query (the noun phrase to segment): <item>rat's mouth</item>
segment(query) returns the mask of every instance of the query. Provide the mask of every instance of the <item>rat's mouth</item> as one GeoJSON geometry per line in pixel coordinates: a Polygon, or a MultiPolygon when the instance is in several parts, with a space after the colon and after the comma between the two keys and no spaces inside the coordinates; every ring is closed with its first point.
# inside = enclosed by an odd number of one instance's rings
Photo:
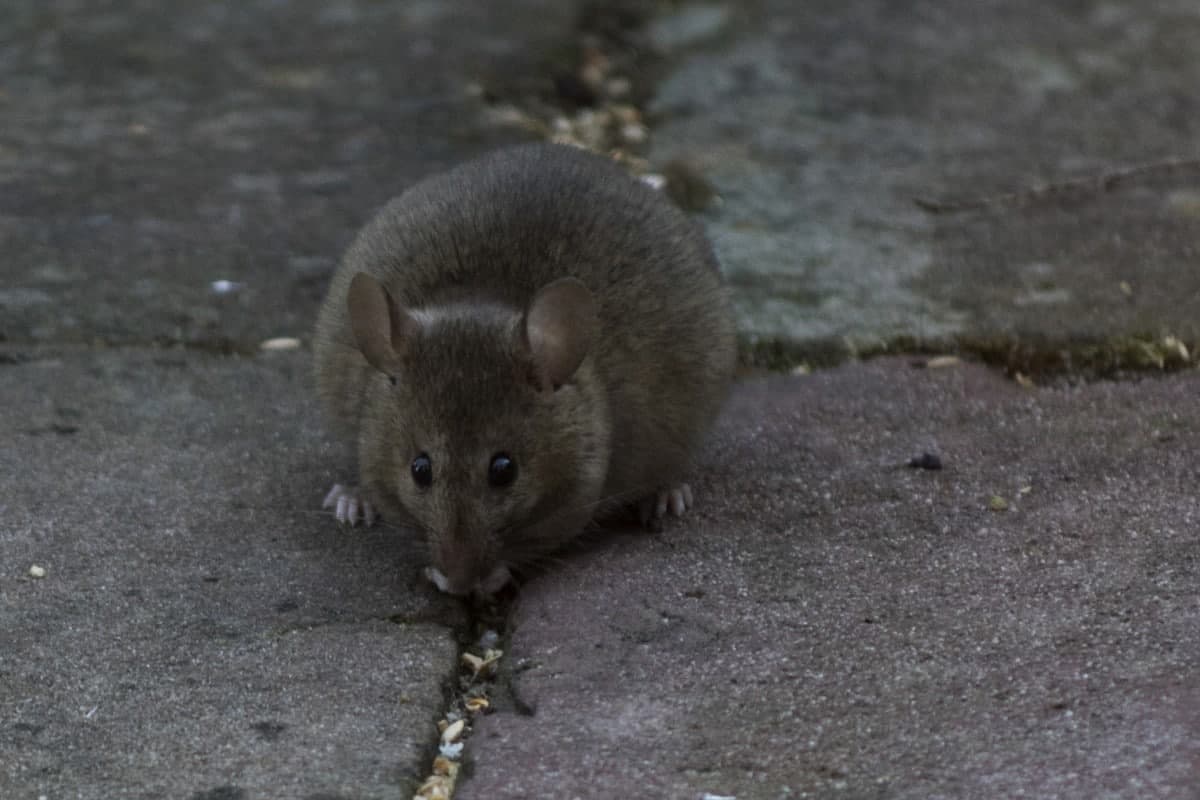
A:
{"type": "Polygon", "coordinates": [[[429,566],[424,571],[424,576],[434,584],[441,592],[457,596],[464,596],[469,594],[492,595],[507,585],[512,578],[509,568],[504,563],[495,567],[486,578],[477,582],[473,587],[456,587],[437,567],[429,566]]]}

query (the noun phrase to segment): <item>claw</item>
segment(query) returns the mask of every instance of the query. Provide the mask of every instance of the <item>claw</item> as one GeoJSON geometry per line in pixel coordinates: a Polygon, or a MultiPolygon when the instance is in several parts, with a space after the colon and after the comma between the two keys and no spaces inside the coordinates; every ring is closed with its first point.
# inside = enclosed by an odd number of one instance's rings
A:
{"type": "Polygon", "coordinates": [[[677,517],[681,517],[686,509],[683,493],[680,489],[674,489],[669,494],[669,500],[670,512],[677,517]]]}
{"type": "Polygon", "coordinates": [[[334,484],[325,497],[320,508],[325,509],[334,506],[338,499],[344,492],[345,490],[342,484],[334,484]]]}
{"type": "Polygon", "coordinates": [[[333,508],[335,517],[339,524],[351,527],[356,527],[361,519],[365,527],[369,527],[380,517],[374,506],[361,495],[357,487],[335,484],[326,495],[322,504],[322,508],[333,508]]]}
{"type": "Polygon", "coordinates": [[[639,517],[642,524],[647,527],[656,527],[668,513],[677,517],[682,517],[694,504],[694,494],[688,484],[683,483],[664,489],[643,499],[638,505],[639,517]]]}

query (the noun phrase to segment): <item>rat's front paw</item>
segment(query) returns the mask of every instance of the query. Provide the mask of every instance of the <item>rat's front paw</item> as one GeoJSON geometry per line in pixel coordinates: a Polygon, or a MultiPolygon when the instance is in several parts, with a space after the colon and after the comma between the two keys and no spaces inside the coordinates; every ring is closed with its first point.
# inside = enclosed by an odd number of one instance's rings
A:
{"type": "Polygon", "coordinates": [[[327,494],[322,504],[323,509],[334,508],[337,521],[341,524],[347,524],[352,527],[356,525],[361,520],[366,527],[372,526],[378,515],[373,506],[361,496],[358,488],[339,484],[335,484],[327,494]]]}
{"type": "Polygon", "coordinates": [[[684,482],[676,485],[659,490],[656,494],[644,498],[639,505],[639,516],[643,525],[652,528],[660,526],[663,519],[669,513],[680,518],[694,503],[694,497],[690,486],[684,482]]]}

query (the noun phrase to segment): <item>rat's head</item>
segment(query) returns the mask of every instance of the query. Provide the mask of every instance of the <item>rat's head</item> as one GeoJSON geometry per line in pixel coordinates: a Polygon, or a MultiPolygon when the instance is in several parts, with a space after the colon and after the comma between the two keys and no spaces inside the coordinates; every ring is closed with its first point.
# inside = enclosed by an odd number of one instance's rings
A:
{"type": "Polygon", "coordinates": [[[571,277],[546,285],[523,310],[473,301],[412,310],[398,304],[378,281],[362,272],[354,277],[348,294],[350,318],[357,347],[377,373],[368,381],[359,446],[362,482],[387,514],[414,523],[427,537],[432,563],[445,579],[442,588],[456,594],[494,590],[506,581],[510,569],[543,557],[580,532],[600,494],[605,475],[608,430],[606,408],[586,359],[598,330],[591,292],[571,277]]]}

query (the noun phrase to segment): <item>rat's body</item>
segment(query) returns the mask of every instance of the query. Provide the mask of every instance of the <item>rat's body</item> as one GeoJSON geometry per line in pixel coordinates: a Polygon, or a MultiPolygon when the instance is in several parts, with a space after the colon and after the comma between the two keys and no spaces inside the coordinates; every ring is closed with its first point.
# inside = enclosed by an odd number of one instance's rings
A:
{"type": "MultiPolygon", "coordinates": [[[[699,228],[664,198],[604,159],[562,146],[536,145],[504,150],[422,182],[392,201],[355,239],[334,277],[318,321],[315,350],[318,391],[339,433],[357,441],[362,499],[395,521],[422,529],[445,588],[459,594],[503,582],[509,569],[546,555],[574,537],[599,513],[661,495],[680,481],[698,442],[720,409],[734,371],[736,348],[732,312],[710,248],[699,228]]],[[[346,493],[338,517],[354,524],[362,508],[368,523],[374,511],[346,493]]],[[[668,503],[677,514],[691,495],[684,486],[668,503]]]]}

